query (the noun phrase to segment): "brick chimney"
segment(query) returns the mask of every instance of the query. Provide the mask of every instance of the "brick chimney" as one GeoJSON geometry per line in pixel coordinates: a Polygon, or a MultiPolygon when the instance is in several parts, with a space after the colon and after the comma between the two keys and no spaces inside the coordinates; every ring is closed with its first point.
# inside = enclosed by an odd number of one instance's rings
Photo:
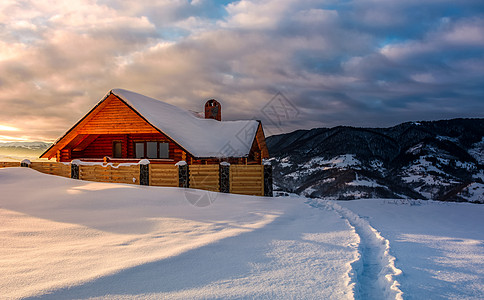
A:
{"type": "Polygon", "coordinates": [[[210,99],[212,100],[208,100],[205,105],[205,119],[214,119],[220,121],[221,121],[221,106],[219,102],[214,99],[210,99]]]}

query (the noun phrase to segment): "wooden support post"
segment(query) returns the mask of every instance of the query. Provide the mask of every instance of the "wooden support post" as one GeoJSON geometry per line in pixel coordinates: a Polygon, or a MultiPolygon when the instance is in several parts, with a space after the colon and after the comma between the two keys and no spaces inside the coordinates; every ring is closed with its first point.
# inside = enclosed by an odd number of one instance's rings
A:
{"type": "Polygon", "coordinates": [[[220,192],[223,193],[230,193],[230,164],[228,163],[221,163],[219,167],[219,180],[220,192]]]}
{"type": "Polygon", "coordinates": [[[74,179],[79,179],[79,165],[77,163],[73,162],[72,164],[71,162],[71,178],[74,179]]]}
{"type": "Polygon", "coordinates": [[[271,197],[273,197],[273,186],[272,169],[272,165],[264,165],[264,196],[271,197]]]}
{"type": "Polygon", "coordinates": [[[150,165],[148,160],[148,163],[141,163],[139,164],[140,168],[140,185],[149,185],[149,167],[150,165]]]}
{"type": "Polygon", "coordinates": [[[186,164],[182,165],[178,165],[178,173],[179,187],[189,188],[190,185],[189,180],[189,166],[186,164]]]}

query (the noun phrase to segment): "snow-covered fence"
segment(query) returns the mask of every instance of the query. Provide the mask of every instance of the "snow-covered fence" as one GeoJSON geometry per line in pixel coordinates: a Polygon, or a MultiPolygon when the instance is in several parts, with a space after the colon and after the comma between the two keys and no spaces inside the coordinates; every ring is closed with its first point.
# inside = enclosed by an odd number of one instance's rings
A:
{"type": "Polygon", "coordinates": [[[106,166],[100,165],[82,165],[82,163],[79,167],[79,179],[84,180],[100,182],[126,183],[133,184],[139,184],[140,180],[140,166],[136,164],[130,165],[126,165],[118,164],[120,165],[107,164],[106,166]]]}
{"type": "Polygon", "coordinates": [[[150,164],[149,167],[149,185],[153,186],[157,186],[178,187],[179,185],[179,178],[178,167],[174,165],[150,164]]]}
{"type": "Polygon", "coordinates": [[[66,177],[71,177],[71,165],[66,163],[46,162],[31,162],[29,167],[40,172],[48,174],[66,177]]]}
{"type": "MultiPolygon", "coordinates": [[[[88,181],[151,185],[151,186],[184,187],[220,192],[262,196],[272,196],[272,181],[270,177],[271,173],[266,171],[271,166],[257,165],[231,165],[227,163],[221,163],[221,165],[189,165],[177,163],[176,165],[158,164],[151,164],[148,160],[144,160],[139,163],[123,163],[119,164],[111,163],[83,162],[75,160],[71,163],[45,162],[34,162],[23,165],[43,173],[88,181]]],[[[20,162],[0,162],[0,168],[7,167],[20,167],[20,162]]]]}
{"type": "Polygon", "coordinates": [[[220,191],[219,176],[219,165],[189,165],[189,184],[190,188],[202,189],[212,191],[220,191]]]}
{"type": "Polygon", "coordinates": [[[230,165],[230,193],[242,194],[251,195],[264,195],[264,165],[230,165]]]}
{"type": "Polygon", "coordinates": [[[0,162],[0,168],[15,167],[19,167],[20,165],[20,163],[18,162],[0,162]]]}

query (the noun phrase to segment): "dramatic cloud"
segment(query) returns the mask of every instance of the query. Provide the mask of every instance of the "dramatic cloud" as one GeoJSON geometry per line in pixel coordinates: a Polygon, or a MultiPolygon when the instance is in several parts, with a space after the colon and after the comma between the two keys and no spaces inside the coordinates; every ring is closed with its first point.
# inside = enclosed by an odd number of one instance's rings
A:
{"type": "Polygon", "coordinates": [[[17,139],[53,140],[71,126],[112,88],[126,88],[192,110],[201,110],[205,99],[217,98],[223,103],[223,119],[258,118],[264,122],[268,134],[302,128],[342,125],[371,126],[390,126],[399,122],[459,117],[484,117],[484,1],[421,0],[299,1],[295,0],[241,1],[154,1],[150,3],[111,0],[37,1],[21,1],[3,0],[0,4],[0,140],[17,139]],[[287,108],[297,113],[274,115],[280,99],[269,100],[281,92],[287,108]]]}

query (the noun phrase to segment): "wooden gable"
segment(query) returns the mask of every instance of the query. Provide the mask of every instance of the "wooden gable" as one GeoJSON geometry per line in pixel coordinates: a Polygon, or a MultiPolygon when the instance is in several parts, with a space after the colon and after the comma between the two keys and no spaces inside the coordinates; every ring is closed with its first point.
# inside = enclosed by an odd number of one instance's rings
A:
{"type": "Polygon", "coordinates": [[[161,132],[150,124],[114,94],[110,94],[94,108],[75,125],[55,144],[48,149],[45,153],[41,155],[41,158],[51,158],[56,156],[57,150],[77,148],[86,141],[93,140],[87,137],[94,137],[100,134],[114,134],[159,133],[161,132]]]}
{"type": "Polygon", "coordinates": [[[82,127],[77,129],[77,134],[116,134],[149,133],[158,133],[159,131],[147,122],[123,102],[119,98],[112,94],[104,101],[108,101],[107,105],[94,115],[82,127]]]}

